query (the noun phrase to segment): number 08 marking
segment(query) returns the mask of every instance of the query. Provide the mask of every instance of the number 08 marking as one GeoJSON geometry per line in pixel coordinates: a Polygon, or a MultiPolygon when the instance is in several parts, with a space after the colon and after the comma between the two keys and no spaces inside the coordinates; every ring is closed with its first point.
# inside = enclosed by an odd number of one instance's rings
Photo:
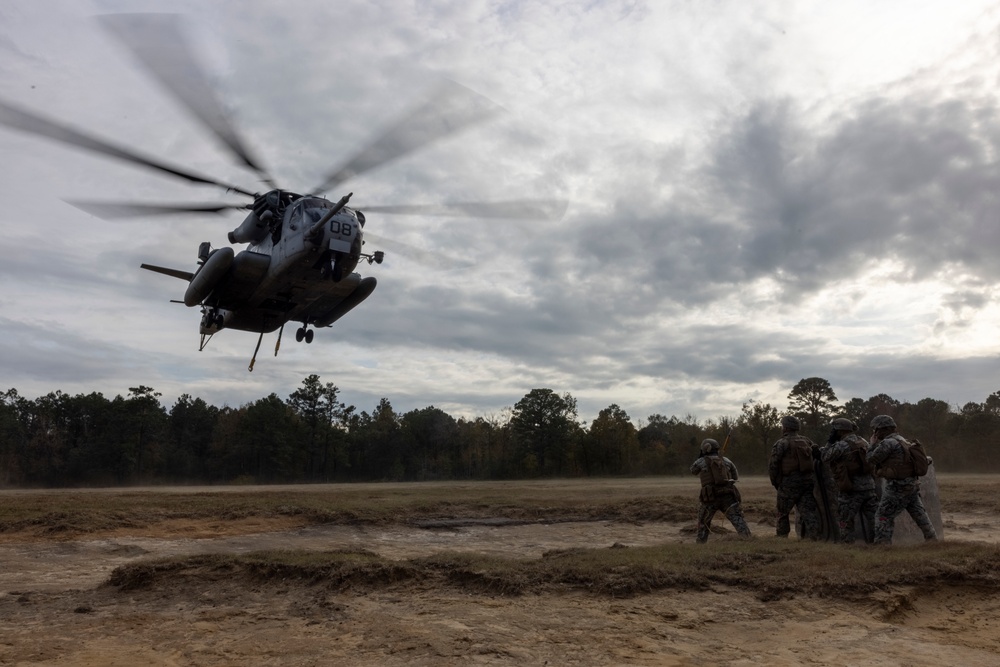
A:
{"type": "Polygon", "coordinates": [[[330,229],[333,234],[344,236],[352,236],[353,227],[351,223],[347,222],[343,222],[335,220],[331,220],[330,229]]]}

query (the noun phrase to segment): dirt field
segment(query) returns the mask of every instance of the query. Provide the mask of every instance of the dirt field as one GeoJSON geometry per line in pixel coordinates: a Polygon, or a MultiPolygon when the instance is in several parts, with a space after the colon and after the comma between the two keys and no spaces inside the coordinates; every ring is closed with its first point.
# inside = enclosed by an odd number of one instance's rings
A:
{"type": "MultiPolygon", "coordinates": [[[[185,516],[139,520],[116,509],[119,525],[66,529],[66,511],[23,522],[8,521],[0,537],[0,665],[628,665],[1000,665],[1000,585],[973,583],[944,569],[939,580],[917,584],[870,586],[855,593],[822,594],[823,582],[774,595],[740,585],[738,581],[697,586],[665,585],[625,597],[572,585],[546,585],[509,594],[436,576],[424,559],[433,555],[474,554],[530,565],[567,551],[692,543],[697,480],[643,479],[483,485],[504,497],[529,490],[532,500],[511,510],[491,512],[490,502],[472,512],[456,503],[453,514],[401,509],[396,520],[324,522],[300,514],[258,513],[212,519],[187,510],[185,516]],[[246,576],[243,570],[192,557],[283,550],[320,553],[334,548],[382,557],[378,569],[335,586],[328,581],[284,575],[275,567],[265,576],[246,576]],[[135,584],[142,565],[162,556],[181,564],[135,584]],[[604,519],[585,510],[600,506],[632,508],[604,519]],[[549,499],[580,496],[570,507],[552,505],[549,499]],[[533,506],[539,517],[528,521],[522,515],[533,506]],[[643,519],[659,506],[675,509],[643,519]]],[[[1000,545],[1000,526],[991,495],[983,505],[975,501],[996,485],[984,476],[942,476],[941,495],[946,545],[958,541],[1000,545]]],[[[774,495],[763,479],[740,482],[756,543],[777,543],[769,510],[774,495]]],[[[138,490],[168,507],[194,495],[326,493],[336,499],[339,487],[138,490]]],[[[66,493],[74,503],[114,504],[118,491],[0,492],[0,504],[58,503],[66,493]]],[[[428,485],[350,485],[350,492],[419,494],[433,487],[428,485]]],[[[739,541],[727,530],[715,533],[708,546],[724,554],[739,541]]],[[[941,556],[933,544],[890,548],[941,556]]],[[[872,558],[872,547],[825,545],[830,549],[864,550],[872,558]]]]}

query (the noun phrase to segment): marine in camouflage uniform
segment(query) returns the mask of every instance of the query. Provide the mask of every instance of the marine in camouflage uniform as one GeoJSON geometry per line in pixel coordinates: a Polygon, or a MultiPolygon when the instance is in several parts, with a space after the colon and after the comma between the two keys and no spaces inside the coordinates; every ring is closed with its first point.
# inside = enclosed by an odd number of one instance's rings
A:
{"type": "Polygon", "coordinates": [[[866,543],[871,543],[874,538],[875,515],[878,504],[878,498],[875,489],[875,482],[866,461],[868,443],[856,433],[858,426],[844,417],[832,420],[830,444],[823,449],[822,460],[829,464],[838,483],[838,516],[840,540],[845,543],[853,543],[855,530],[854,521],[856,515],[861,514],[863,518],[863,533],[866,543]]]}
{"type": "Polygon", "coordinates": [[[907,459],[903,444],[910,444],[896,432],[897,427],[893,419],[887,415],[878,415],[870,422],[874,433],[872,438],[873,444],[867,455],[867,461],[875,471],[876,476],[886,477],[882,495],[876,513],[875,544],[891,544],[895,518],[904,510],[908,512],[927,540],[937,540],[936,532],[919,496],[919,476],[898,477],[885,475],[887,470],[906,470],[908,465],[912,472],[912,466],[907,459]]]}
{"type": "Polygon", "coordinates": [[[795,416],[784,416],[781,421],[783,436],[773,444],[768,467],[770,480],[777,492],[777,507],[776,536],[787,537],[791,529],[789,516],[793,508],[797,509],[803,521],[803,538],[818,539],[821,529],[819,509],[814,496],[815,476],[813,469],[813,460],[820,457],[818,446],[809,439],[799,434],[800,422],[795,416]]]}
{"type": "Polygon", "coordinates": [[[693,463],[690,469],[691,473],[700,476],[702,486],[698,519],[697,543],[707,543],[710,531],[710,525],[716,511],[722,511],[742,538],[751,538],[751,532],[743,516],[740,495],[735,486],[738,476],[737,468],[733,462],[719,453],[719,443],[713,439],[705,439],[701,446],[702,456],[693,463]],[[726,481],[718,482],[712,471],[712,463],[719,459],[724,463],[726,481]]]}

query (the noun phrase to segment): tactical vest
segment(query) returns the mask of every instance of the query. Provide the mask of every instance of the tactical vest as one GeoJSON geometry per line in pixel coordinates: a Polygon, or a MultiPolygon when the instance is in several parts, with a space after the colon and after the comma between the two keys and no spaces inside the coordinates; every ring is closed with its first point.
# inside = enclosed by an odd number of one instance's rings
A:
{"type": "Polygon", "coordinates": [[[912,461],[909,454],[909,444],[903,437],[895,433],[886,437],[896,440],[900,446],[892,451],[892,452],[878,467],[875,472],[876,475],[887,479],[905,479],[914,476],[914,469],[912,461]]]}
{"type": "Polygon", "coordinates": [[[789,444],[781,460],[781,469],[782,475],[786,475],[796,472],[812,472],[814,469],[812,449],[813,445],[812,441],[803,436],[796,435],[785,437],[789,444]]]}

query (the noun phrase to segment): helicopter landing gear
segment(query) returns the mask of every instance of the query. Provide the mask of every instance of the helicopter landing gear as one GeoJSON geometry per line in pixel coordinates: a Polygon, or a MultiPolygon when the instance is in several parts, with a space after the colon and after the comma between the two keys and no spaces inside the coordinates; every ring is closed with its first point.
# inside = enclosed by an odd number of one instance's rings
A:
{"type": "Polygon", "coordinates": [[[297,342],[301,342],[304,340],[308,344],[312,343],[314,336],[314,331],[303,326],[296,331],[295,337],[297,342]]]}
{"type": "Polygon", "coordinates": [[[225,323],[224,315],[217,309],[204,309],[203,312],[202,327],[205,329],[212,329],[213,327],[217,330],[221,330],[225,323]]]}
{"type": "Polygon", "coordinates": [[[217,308],[211,308],[203,305],[202,309],[201,332],[201,340],[199,346],[199,351],[203,351],[212,337],[224,327],[225,323],[225,317],[222,311],[217,308]]]}

